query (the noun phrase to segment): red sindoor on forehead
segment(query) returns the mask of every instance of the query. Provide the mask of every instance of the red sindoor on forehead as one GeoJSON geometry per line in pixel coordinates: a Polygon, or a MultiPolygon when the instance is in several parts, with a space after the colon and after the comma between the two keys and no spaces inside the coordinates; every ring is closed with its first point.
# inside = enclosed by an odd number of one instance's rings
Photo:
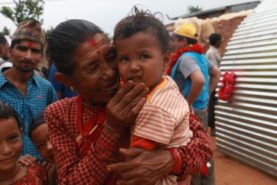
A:
{"type": "Polygon", "coordinates": [[[93,39],[89,39],[87,42],[92,46],[96,46],[97,44],[97,42],[93,39]]]}
{"type": "Polygon", "coordinates": [[[27,42],[27,47],[29,48],[33,48],[34,43],[30,41],[27,42]]]}

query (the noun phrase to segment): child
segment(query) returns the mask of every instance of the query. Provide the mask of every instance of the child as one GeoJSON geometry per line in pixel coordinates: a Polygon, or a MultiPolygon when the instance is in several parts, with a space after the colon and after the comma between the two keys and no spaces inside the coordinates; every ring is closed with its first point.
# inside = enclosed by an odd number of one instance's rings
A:
{"type": "Polygon", "coordinates": [[[12,108],[6,104],[0,101],[0,185],[42,185],[47,184],[47,180],[46,175],[42,167],[37,165],[30,167],[26,167],[18,165],[17,161],[19,158],[22,151],[22,136],[20,122],[16,112],[12,108]]]}
{"type": "Polygon", "coordinates": [[[30,137],[37,148],[41,156],[44,158],[45,162],[43,163],[43,167],[44,167],[48,174],[49,185],[53,185],[57,184],[56,179],[57,181],[57,174],[56,169],[53,152],[53,147],[51,143],[50,142],[49,137],[48,126],[44,120],[43,115],[43,113],[39,113],[34,119],[31,124],[30,129],[30,137]]]}
{"type": "MultiPolygon", "coordinates": [[[[131,147],[137,147],[148,150],[153,150],[157,148],[172,148],[186,145],[190,140],[192,133],[189,128],[189,108],[187,102],[180,93],[178,88],[174,81],[169,76],[163,76],[164,65],[169,59],[170,55],[168,49],[170,39],[169,34],[163,24],[151,14],[146,12],[140,11],[135,7],[135,14],[122,19],[116,26],[114,33],[114,42],[117,52],[118,67],[121,77],[124,82],[131,80],[135,82],[144,82],[150,91],[147,97],[147,101],[137,117],[135,126],[132,128],[131,147]]],[[[159,180],[154,184],[164,184],[168,185],[177,184],[176,176],[169,175],[159,180]]]]}

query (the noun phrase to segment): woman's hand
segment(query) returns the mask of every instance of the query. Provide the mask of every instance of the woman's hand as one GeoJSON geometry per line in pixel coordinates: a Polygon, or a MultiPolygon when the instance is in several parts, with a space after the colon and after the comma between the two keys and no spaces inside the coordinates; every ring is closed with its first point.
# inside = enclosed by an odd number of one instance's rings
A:
{"type": "Polygon", "coordinates": [[[142,149],[134,148],[127,149],[120,149],[121,154],[125,156],[128,160],[124,162],[121,162],[114,164],[108,166],[108,170],[119,174],[120,178],[118,181],[117,185],[142,185],[140,184],[148,185],[152,185],[159,179],[171,172],[174,164],[174,160],[172,154],[167,150],[163,150],[147,151],[142,149]]]}
{"type": "Polygon", "coordinates": [[[108,126],[109,127],[115,130],[122,131],[133,123],[144,104],[146,100],[145,96],[146,96],[149,90],[148,89],[144,84],[145,83],[139,83],[135,84],[134,82],[130,81],[128,81],[117,93],[109,102],[106,107],[106,119],[108,126]]]}

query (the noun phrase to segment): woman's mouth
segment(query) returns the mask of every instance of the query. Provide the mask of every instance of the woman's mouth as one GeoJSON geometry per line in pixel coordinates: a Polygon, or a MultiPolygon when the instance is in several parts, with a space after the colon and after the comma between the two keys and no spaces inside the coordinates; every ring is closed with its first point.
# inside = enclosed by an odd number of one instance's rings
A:
{"type": "Polygon", "coordinates": [[[102,92],[109,93],[113,93],[117,91],[119,86],[118,87],[118,83],[115,83],[113,86],[106,88],[101,89],[100,91],[102,92]]]}

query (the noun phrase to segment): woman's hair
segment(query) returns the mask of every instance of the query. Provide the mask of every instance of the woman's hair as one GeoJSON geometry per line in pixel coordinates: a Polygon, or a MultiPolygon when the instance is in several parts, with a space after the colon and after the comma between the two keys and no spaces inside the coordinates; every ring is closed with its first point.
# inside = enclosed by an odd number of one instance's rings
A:
{"type": "Polygon", "coordinates": [[[40,113],[34,117],[31,123],[29,130],[29,136],[32,140],[32,137],[31,136],[33,131],[39,126],[43,124],[46,124],[46,121],[45,123],[43,112],[40,113]]]}
{"type": "Polygon", "coordinates": [[[166,28],[162,22],[157,18],[154,16],[157,14],[152,14],[146,11],[140,10],[135,6],[132,10],[132,15],[128,16],[124,18],[119,22],[117,24],[114,31],[114,35],[113,40],[114,42],[119,39],[124,39],[129,37],[139,32],[144,32],[150,30],[153,32],[153,36],[156,38],[159,43],[162,50],[164,52],[168,51],[170,38],[169,34],[166,28]]]}
{"type": "Polygon", "coordinates": [[[5,103],[1,101],[0,102],[0,119],[6,119],[13,118],[16,120],[19,130],[21,127],[21,125],[18,114],[17,113],[12,107],[5,103]]]}
{"type": "Polygon", "coordinates": [[[102,30],[96,25],[88,21],[79,19],[73,19],[62,22],[58,25],[52,32],[48,40],[48,49],[47,53],[50,58],[51,62],[55,64],[59,72],[69,75],[73,73],[74,65],[74,61],[73,61],[75,50],[87,39],[94,36],[98,33],[104,34],[102,30]]]}

